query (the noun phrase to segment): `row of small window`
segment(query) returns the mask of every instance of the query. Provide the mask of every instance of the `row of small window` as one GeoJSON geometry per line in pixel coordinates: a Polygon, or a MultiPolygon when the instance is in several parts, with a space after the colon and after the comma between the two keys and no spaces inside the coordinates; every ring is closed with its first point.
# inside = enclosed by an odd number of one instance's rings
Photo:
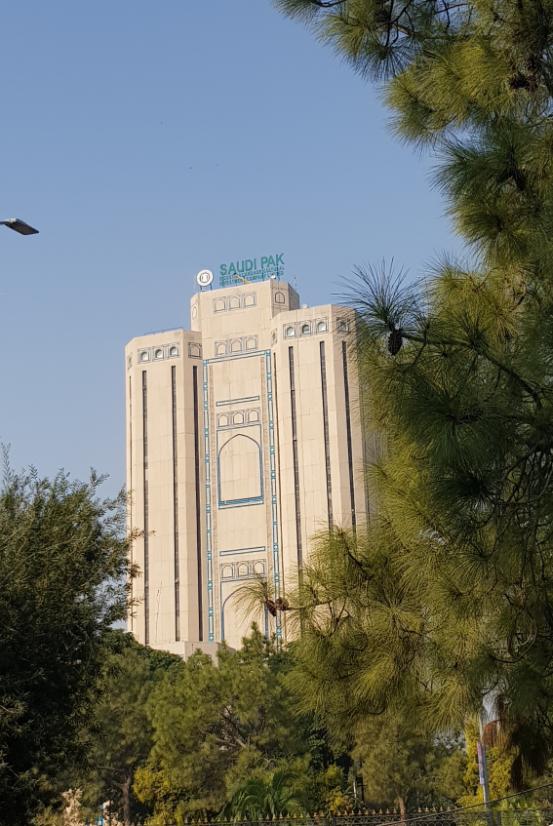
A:
{"type": "Polygon", "coordinates": [[[219,428],[223,428],[247,424],[256,423],[260,421],[260,412],[258,408],[238,411],[226,414],[220,414],[217,419],[217,424],[219,428]]]}
{"type": "MultiPolygon", "coordinates": [[[[327,320],[321,320],[312,322],[305,322],[301,324],[287,325],[283,326],[283,333],[285,338],[290,338],[300,336],[307,336],[319,333],[326,333],[329,329],[327,320]]],[[[339,333],[348,333],[350,330],[350,324],[348,320],[344,319],[339,319],[336,328],[339,333]]]]}
{"type": "Polygon", "coordinates": [[[221,579],[223,580],[227,579],[248,578],[255,576],[263,576],[265,573],[265,562],[261,560],[257,560],[252,562],[245,562],[230,564],[225,564],[221,566],[221,579]]]}
{"type": "Polygon", "coordinates": [[[222,341],[217,341],[215,344],[215,356],[222,356],[230,354],[240,353],[246,351],[255,351],[258,347],[258,340],[256,336],[251,336],[222,341]]]}
{"type": "MultiPolygon", "coordinates": [[[[180,356],[180,348],[176,345],[168,345],[139,350],[138,357],[139,362],[144,363],[152,361],[158,361],[169,358],[175,358],[180,356]]],[[[201,358],[202,353],[200,343],[190,342],[188,345],[188,355],[192,358],[201,358]]]]}
{"type": "Polygon", "coordinates": [[[328,323],[325,319],[317,321],[309,322],[305,322],[301,324],[291,324],[283,326],[283,333],[285,338],[310,335],[314,333],[326,333],[328,330],[328,323]]]}
{"type": "Polygon", "coordinates": [[[256,293],[249,293],[242,295],[237,295],[215,299],[213,303],[214,312],[220,312],[230,310],[252,307],[256,305],[256,293]]]}
{"type": "Polygon", "coordinates": [[[174,358],[179,356],[179,348],[175,344],[163,347],[158,347],[150,348],[139,351],[139,362],[148,362],[154,360],[161,360],[165,358],[174,358]]]}

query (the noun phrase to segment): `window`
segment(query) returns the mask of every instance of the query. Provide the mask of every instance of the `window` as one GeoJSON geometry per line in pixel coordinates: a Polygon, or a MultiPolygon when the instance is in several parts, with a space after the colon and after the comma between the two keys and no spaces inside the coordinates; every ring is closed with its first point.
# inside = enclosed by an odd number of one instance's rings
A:
{"type": "Polygon", "coordinates": [[[156,349],[154,355],[155,359],[162,359],[163,357],[163,351],[161,348],[157,348],[159,349],[156,349]]]}
{"type": "Polygon", "coordinates": [[[177,347],[175,346],[171,346],[169,349],[169,356],[171,357],[175,357],[179,355],[179,352],[177,347]]]}
{"type": "Polygon", "coordinates": [[[326,332],[328,328],[327,325],[326,321],[319,321],[317,324],[317,332],[320,333],[326,332]]]}
{"type": "Polygon", "coordinates": [[[350,332],[349,331],[349,323],[348,321],[344,319],[340,319],[338,322],[338,331],[344,333],[350,332]]]}
{"type": "Polygon", "coordinates": [[[304,335],[310,335],[311,331],[311,328],[309,324],[303,324],[301,328],[301,334],[304,335]]]}
{"type": "Polygon", "coordinates": [[[255,561],[253,567],[254,573],[259,575],[263,575],[265,572],[265,565],[263,561],[255,561]]]}
{"type": "Polygon", "coordinates": [[[220,416],[218,421],[219,427],[225,427],[229,425],[228,416],[225,414],[220,416]]]}
{"type": "Polygon", "coordinates": [[[274,297],[274,302],[278,304],[285,304],[286,302],[286,297],[284,293],[279,291],[276,291],[274,297]]]}
{"type": "Polygon", "coordinates": [[[233,424],[237,425],[241,425],[244,424],[244,417],[243,413],[239,412],[240,413],[235,413],[233,417],[233,424]]]}
{"type": "Polygon", "coordinates": [[[290,326],[285,329],[285,336],[288,337],[294,337],[295,335],[295,331],[294,327],[290,326]]]}
{"type": "Polygon", "coordinates": [[[238,577],[247,577],[249,574],[249,567],[247,563],[240,563],[238,566],[238,577]]]}
{"type": "Polygon", "coordinates": [[[254,337],[250,337],[246,339],[246,350],[253,350],[257,349],[257,338],[254,337]]]}
{"type": "Polygon", "coordinates": [[[221,569],[221,578],[224,579],[232,579],[234,575],[233,569],[233,565],[224,565],[221,569]]]}
{"type": "Polygon", "coordinates": [[[217,342],[215,346],[215,355],[218,356],[225,355],[226,353],[226,343],[224,342],[217,342]]]}
{"type": "Polygon", "coordinates": [[[253,410],[249,412],[248,417],[248,421],[251,422],[258,422],[259,420],[259,411],[257,410],[253,410]]]}
{"type": "Polygon", "coordinates": [[[254,294],[248,294],[244,296],[244,306],[246,307],[255,306],[256,302],[256,295],[254,294]]]}
{"type": "Polygon", "coordinates": [[[143,362],[147,362],[149,359],[149,355],[148,351],[142,351],[140,354],[140,361],[143,362]]]}
{"type": "Polygon", "coordinates": [[[238,296],[234,296],[230,298],[229,303],[229,309],[238,309],[240,306],[240,300],[238,296]]]}
{"type": "Polygon", "coordinates": [[[231,352],[234,353],[240,352],[242,349],[242,343],[240,339],[236,339],[231,342],[231,352]]]}
{"type": "Polygon", "coordinates": [[[214,302],[214,311],[216,312],[220,312],[226,310],[226,301],[223,299],[216,299],[214,302]]]}

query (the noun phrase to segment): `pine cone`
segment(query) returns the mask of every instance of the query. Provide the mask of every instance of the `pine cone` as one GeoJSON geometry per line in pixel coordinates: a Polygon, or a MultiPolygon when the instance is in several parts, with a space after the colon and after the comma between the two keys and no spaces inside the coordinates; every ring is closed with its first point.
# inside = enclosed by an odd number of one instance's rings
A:
{"type": "Polygon", "coordinates": [[[389,353],[393,356],[397,355],[402,346],[403,341],[402,336],[401,330],[394,329],[390,333],[388,339],[388,349],[389,353]]]}

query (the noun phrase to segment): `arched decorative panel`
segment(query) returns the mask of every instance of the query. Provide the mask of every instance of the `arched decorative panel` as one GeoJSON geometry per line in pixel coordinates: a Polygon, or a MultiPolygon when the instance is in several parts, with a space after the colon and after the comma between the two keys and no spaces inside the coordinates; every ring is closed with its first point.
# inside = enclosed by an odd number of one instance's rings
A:
{"type": "Polygon", "coordinates": [[[218,460],[219,506],[230,506],[252,504],[262,501],[262,469],[261,450],[259,442],[249,436],[240,433],[233,436],[223,444],[219,451],[218,460]]]}

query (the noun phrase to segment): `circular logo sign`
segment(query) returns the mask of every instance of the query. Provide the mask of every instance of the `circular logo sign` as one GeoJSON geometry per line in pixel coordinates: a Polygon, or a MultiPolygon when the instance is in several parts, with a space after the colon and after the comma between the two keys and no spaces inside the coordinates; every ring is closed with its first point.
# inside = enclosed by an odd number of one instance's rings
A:
{"type": "Polygon", "coordinates": [[[197,282],[201,287],[205,287],[210,285],[213,281],[213,273],[207,269],[199,271],[196,277],[197,282]]]}

